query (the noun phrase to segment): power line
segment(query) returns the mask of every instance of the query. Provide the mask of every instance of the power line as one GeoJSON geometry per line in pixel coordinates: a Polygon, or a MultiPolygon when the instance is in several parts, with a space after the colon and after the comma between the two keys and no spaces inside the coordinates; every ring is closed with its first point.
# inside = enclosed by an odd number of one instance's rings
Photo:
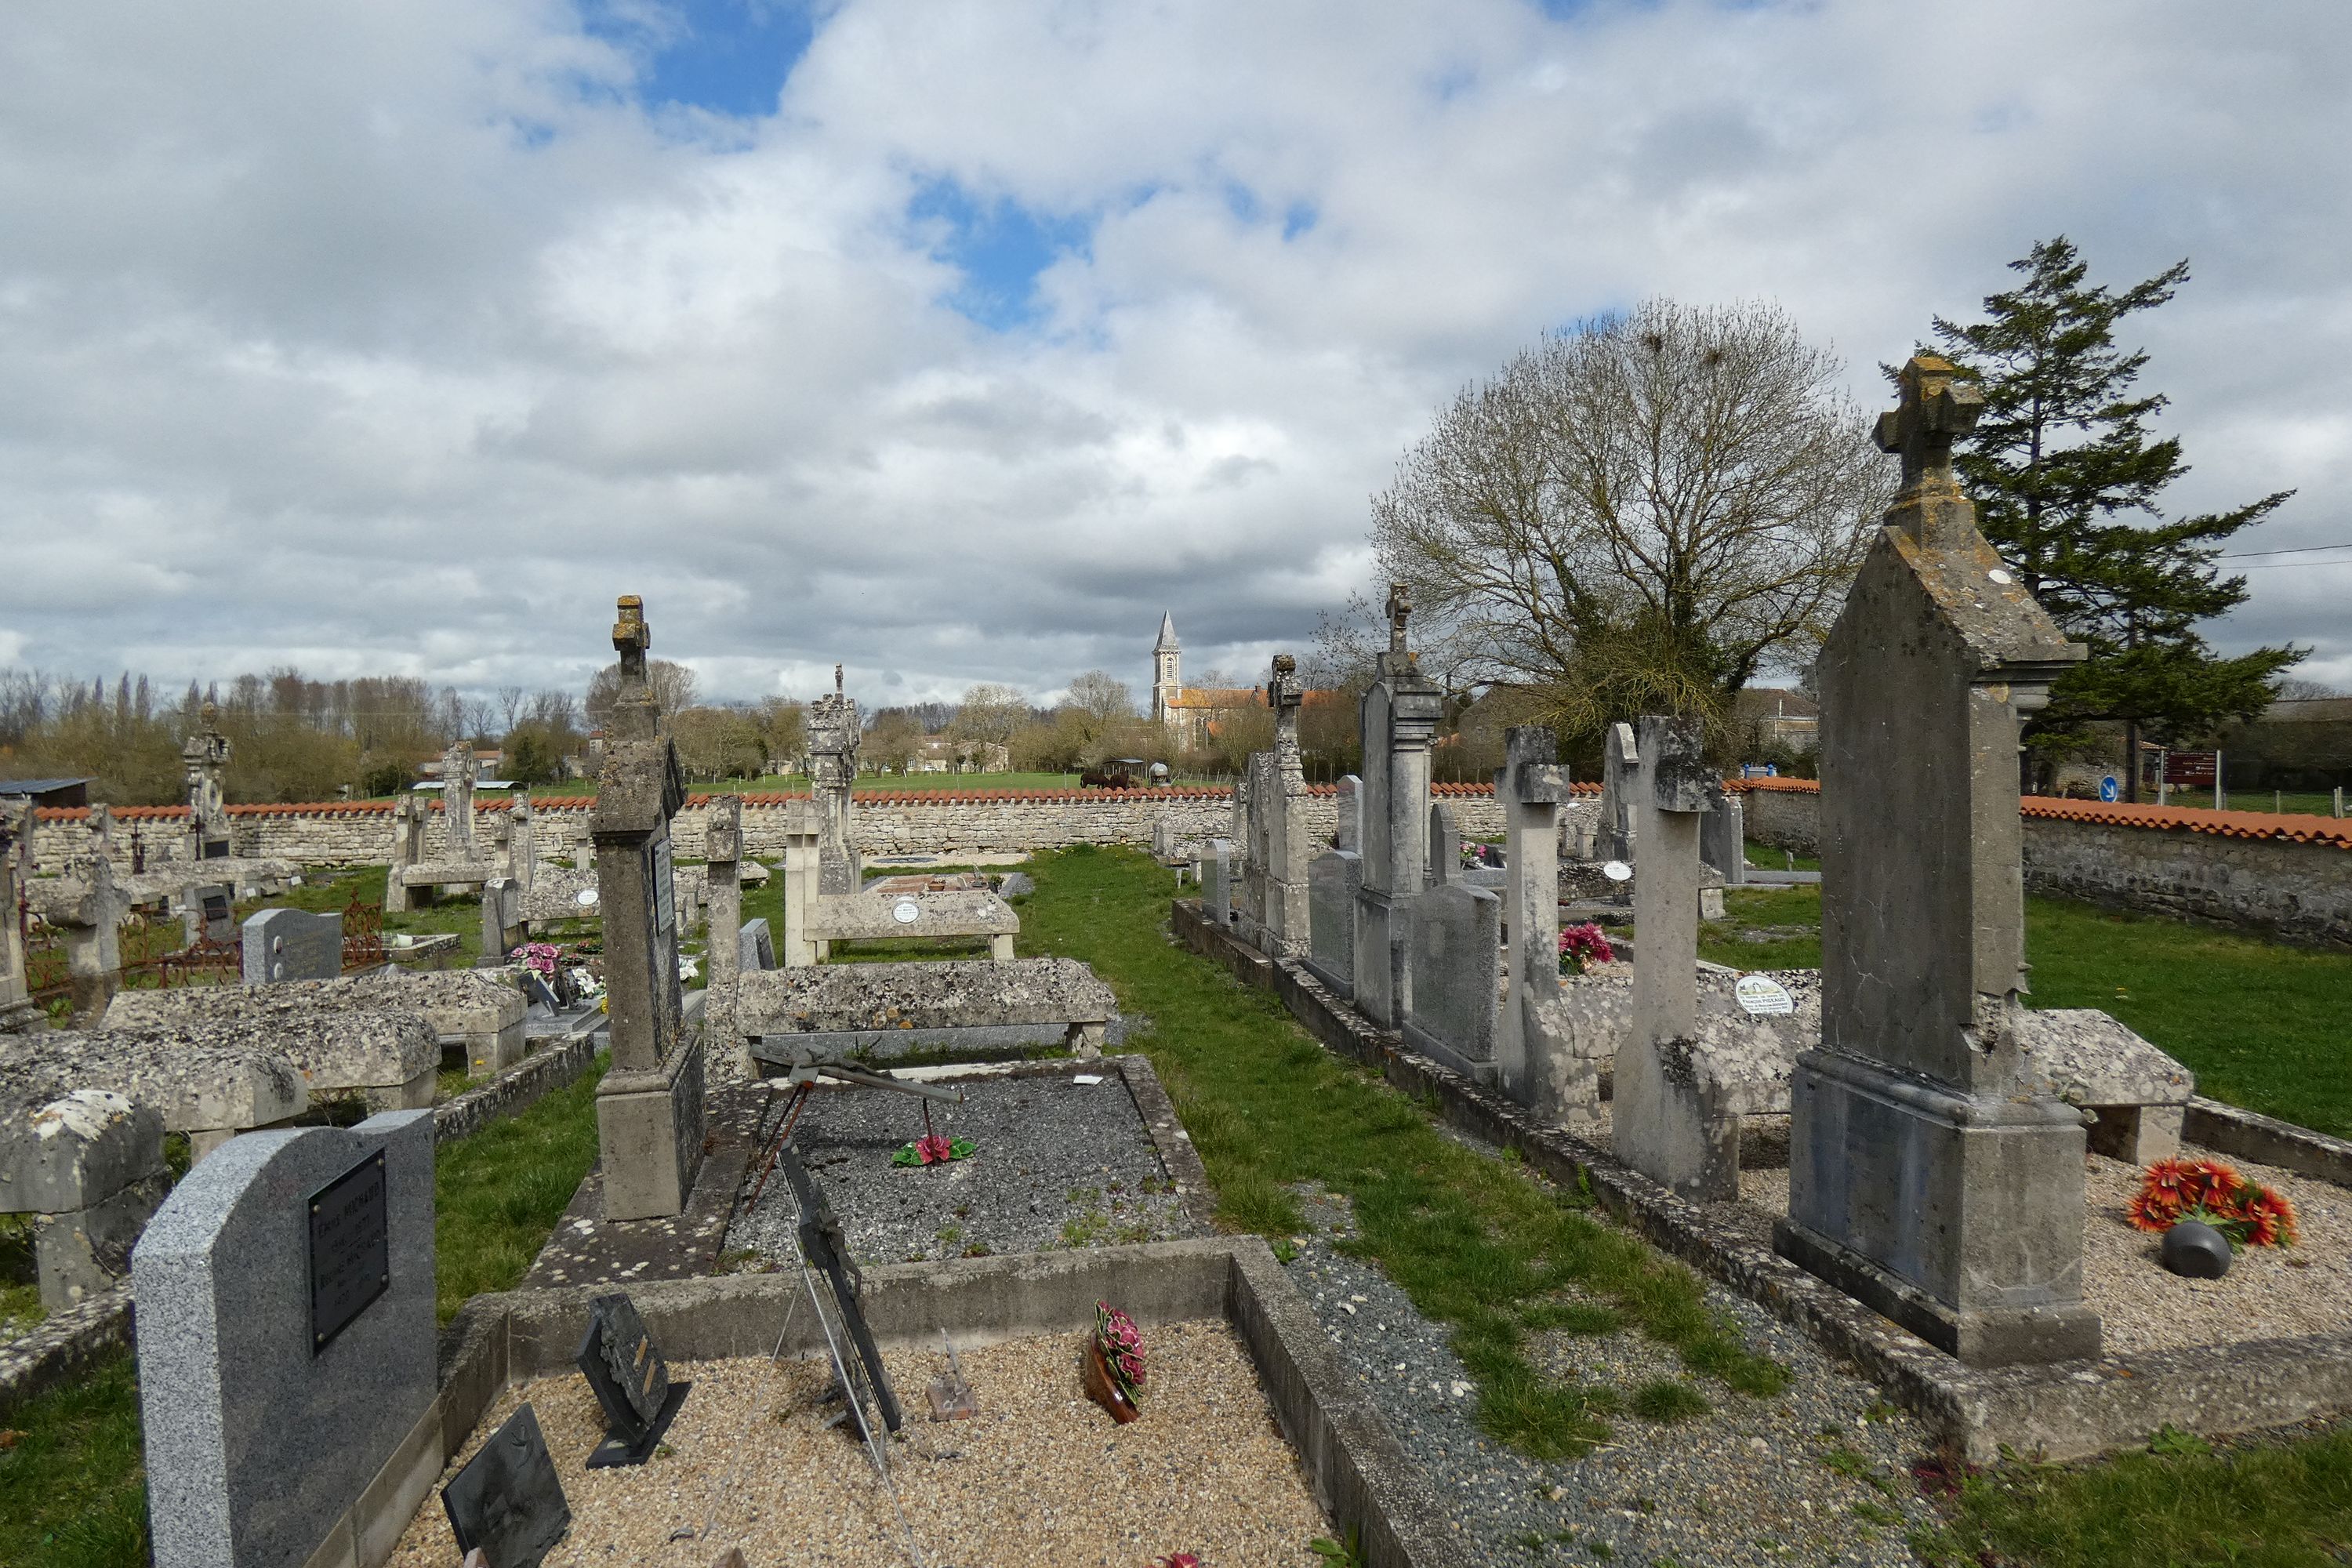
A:
{"type": "Polygon", "coordinates": [[[2334,550],[2352,548],[2352,541],[2342,543],[2316,546],[2287,548],[2221,553],[2217,559],[2241,559],[2252,557],[2312,553],[2334,550]]]}

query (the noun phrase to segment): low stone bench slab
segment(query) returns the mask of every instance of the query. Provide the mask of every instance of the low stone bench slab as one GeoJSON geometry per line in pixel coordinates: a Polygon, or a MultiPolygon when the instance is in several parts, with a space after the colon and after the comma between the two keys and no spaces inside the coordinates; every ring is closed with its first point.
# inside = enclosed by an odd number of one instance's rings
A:
{"type": "Polygon", "coordinates": [[[873,892],[817,898],[810,917],[808,934],[813,941],[989,938],[992,961],[1007,962],[1013,959],[1013,938],[1019,931],[1018,916],[1003,898],[984,889],[940,891],[873,892]]]}
{"type": "Polygon", "coordinates": [[[1098,1054],[1104,1028],[1117,1011],[1113,993],[1083,962],[1064,958],[1034,958],[1000,962],[977,960],[822,966],[743,973],[735,983],[734,1029],[761,1060],[795,1065],[792,1037],[1010,1026],[1060,1025],[1080,1054],[1098,1054]]]}
{"type": "Polygon", "coordinates": [[[186,1133],[197,1159],[238,1132],[284,1121],[307,1109],[310,1098],[303,1074],[286,1051],[256,1042],[249,1029],[213,1020],[188,1020],[173,1025],[92,1031],[54,1031],[35,1036],[0,1037],[0,1092],[23,1100],[40,1093],[52,1100],[76,1089],[107,1089],[157,1112],[165,1130],[186,1133]]]}
{"type": "Polygon", "coordinates": [[[420,862],[398,868],[398,879],[404,888],[477,885],[504,872],[500,862],[484,859],[420,862]]]}
{"type": "Polygon", "coordinates": [[[100,1026],[100,1034],[194,1028],[248,1041],[286,1057],[303,1076],[313,1097],[362,1097],[372,1110],[414,1109],[432,1104],[440,1058],[440,1038],[421,1009],[364,1003],[326,991],[344,982],[285,983],[259,988],[203,986],[129,992],[118,996],[100,1026]]]}

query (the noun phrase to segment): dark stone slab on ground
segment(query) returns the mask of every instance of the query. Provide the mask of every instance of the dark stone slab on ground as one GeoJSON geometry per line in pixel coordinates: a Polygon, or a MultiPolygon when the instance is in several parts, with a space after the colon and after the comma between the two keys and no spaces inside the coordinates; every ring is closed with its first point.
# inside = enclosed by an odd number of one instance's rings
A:
{"type": "MultiPolygon", "coordinates": [[[[1204,1234],[1205,1194],[1200,1192],[1199,1165],[1139,1058],[1043,1064],[949,1080],[966,1093],[963,1105],[931,1105],[931,1124],[942,1136],[969,1138],[976,1147],[971,1158],[925,1169],[893,1166],[891,1155],[925,1131],[922,1103],[912,1097],[866,1088],[817,1090],[794,1135],[804,1163],[830,1197],[854,1255],[862,1262],[887,1262],[1159,1240],[1204,1234]],[[1132,1089],[1121,1067],[1139,1079],[1132,1089]],[[1162,1160],[1161,1143],[1178,1144],[1162,1160]]],[[[770,1179],[757,1204],[739,1216],[726,1241],[728,1257],[793,1258],[793,1205],[781,1177],[770,1179]]]]}

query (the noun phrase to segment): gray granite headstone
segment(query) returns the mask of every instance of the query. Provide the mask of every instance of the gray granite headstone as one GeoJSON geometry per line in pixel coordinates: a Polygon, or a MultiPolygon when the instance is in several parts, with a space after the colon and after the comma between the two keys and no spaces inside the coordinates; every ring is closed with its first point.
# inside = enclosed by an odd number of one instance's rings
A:
{"type": "Polygon", "coordinates": [[[1412,984],[1403,1030],[1409,1044],[1447,1065],[1487,1083],[1493,1079],[1499,987],[1501,900],[1494,892],[1456,882],[1429,888],[1412,901],[1409,945],[1412,984]]]}
{"type": "MultiPolygon", "coordinates": [[[[425,1417],[436,1394],[433,1112],[413,1110],[378,1114],[352,1127],[261,1131],[231,1140],[197,1164],[153,1215],[131,1257],[139,1308],[138,1359],[155,1568],[306,1563],[425,1417]],[[365,1190],[380,1176],[380,1200],[365,1190]]],[[[422,1501],[435,1476],[429,1461],[393,1483],[422,1501]]]]}
{"type": "Polygon", "coordinates": [[[242,960],[244,985],[254,986],[288,981],[333,979],[341,973],[342,941],[341,914],[320,914],[284,907],[258,911],[243,921],[242,960]]]}
{"type": "Polygon", "coordinates": [[[567,1531],[572,1516],[533,1406],[526,1402],[499,1428],[443,1491],[444,1508],[460,1551],[477,1552],[494,1568],[536,1568],[567,1531]]]}
{"type": "Polygon", "coordinates": [[[1310,946],[1307,960],[1308,968],[1345,1000],[1352,997],[1356,895],[1363,879],[1360,856],[1350,850],[1334,850],[1316,858],[1309,866],[1310,946]]]}
{"type": "Polygon", "coordinates": [[[741,925],[738,934],[740,968],[744,972],[775,969],[776,964],[773,942],[770,926],[765,917],[756,917],[741,925]]]}

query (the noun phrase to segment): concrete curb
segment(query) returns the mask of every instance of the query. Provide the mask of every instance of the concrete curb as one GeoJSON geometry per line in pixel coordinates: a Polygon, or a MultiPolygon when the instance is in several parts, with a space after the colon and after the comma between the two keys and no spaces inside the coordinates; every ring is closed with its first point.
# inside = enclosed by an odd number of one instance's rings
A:
{"type": "Polygon", "coordinates": [[[492,1121],[518,1114],[546,1095],[574,1082],[586,1071],[600,1049],[605,1034],[600,1029],[562,1041],[531,1055],[487,1081],[435,1108],[435,1134],[436,1144],[469,1136],[492,1121]]]}
{"type": "MultiPolygon", "coordinates": [[[[1396,1088],[1429,1105],[1451,1125],[1499,1147],[1518,1151],[1531,1167],[1561,1184],[1590,1190],[1612,1215],[1654,1246],[1763,1306],[1863,1372],[1977,1463],[1993,1460],[2002,1447],[2053,1459],[2082,1458],[2142,1443],[2165,1425],[2214,1436],[2256,1430],[2352,1410],[2352,1335],[2325,1335],[1992,1369],[1968,1368],[1755,1241],[1713,1205],[1692,1205],[1565,1131],[1538,1124],[1523,1107],[1406,1048],[1398,1036],[1379,1030],[1297,963],[1276,964],[1202,918],[1196,900],[1175,900],[1171,926],[1181,943],[1246,982],[1276,992],[1295,1018],[1327,1047],[1378,1070],[1396,1088]]],[[[2352,1169],[2352,1144],[2203,1100],[2191,1102],[2190,1126],[2245,1138],[2242,1154],[2341,1182],[2352,1169]],[[2273,1157],[2302,1152],[2310,1167],[2273,1157]]]]}

